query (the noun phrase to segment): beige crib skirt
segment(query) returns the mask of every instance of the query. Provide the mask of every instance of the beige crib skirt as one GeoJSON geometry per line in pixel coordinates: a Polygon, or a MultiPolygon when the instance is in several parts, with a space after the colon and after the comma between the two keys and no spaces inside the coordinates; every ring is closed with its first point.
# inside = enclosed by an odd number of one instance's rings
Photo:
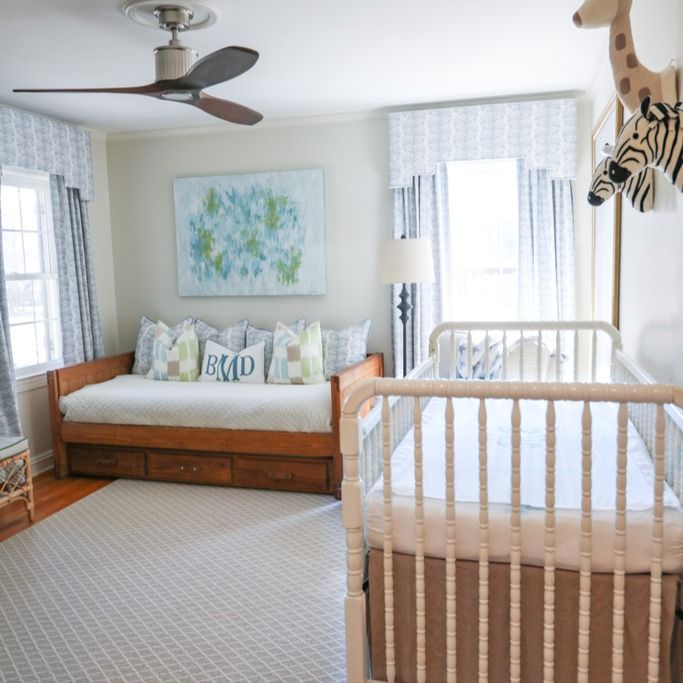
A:
{"type": "MultiPolygon", "coordinates": [[[[458,561],[456,573],[457,629],[457,681],[471,683],[478,681],[478,562],[458,561]]],[[[395,642],[397,681],[403,683],[415,682],[415,557],[395,553],[393,566],[395,593],[395,642]]],[[[577,670],[579,573],[557,569],[555,574],[556,588],[555,621],[555,683],[575,683],[577,670]]],[[[625,640],[625,683],[641,683],[647,679],[649,592],[649,575],[627,575],[626,580],[625,640]]],[[[522,570],[522,679],[524,683],[537,683],[543,680],[543,616],[544,568],[525,566],[522,570]]],[[[427,660],[427,682],[440,683],[446,680],[445,587],[445,559],[426,558],[427,660]]],[[[509,564],[490,564],[489,643],[489,682],[498,683],[509,680],[509,564]]],[[[611,680],[612,622],[612,574],[592,576],[590,675],[591,683],[604,683],[611,680]]],[[[666,575],[663,581],[662,641],[660,679],[661,683],[683,683],[683,622],[680,617],[681,602],[681,576],[666,575]]],[[[369,560],[369,621],[373,678],[385,681],[383,559],[381,551],[371,549],[369,560]]]]}

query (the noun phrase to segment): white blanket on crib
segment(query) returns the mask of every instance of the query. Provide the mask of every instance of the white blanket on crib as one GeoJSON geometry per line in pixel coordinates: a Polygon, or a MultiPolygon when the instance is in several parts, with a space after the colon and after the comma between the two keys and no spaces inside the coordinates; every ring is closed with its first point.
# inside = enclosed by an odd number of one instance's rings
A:
{"type": "MultiPolygon", "coordinates": [[[[556,471],[555,476],[556,508],[580,511],[582,498],[582,418],[583,404],[579,402],[556,402],[556,471]]],[[[591,404],[592,424],[592,510],[616,510],[617,439],[617,420],[618,406],[614,404],[591,404]]],[[[546,403],[538,401],[521,401],[521,497],[523,506],[543,509],[545,505],[546,481],[546,403]]],[[[456,501],[479,503],[478,400],[454,400],[454,433],[456,501]]],[[[509,504],[511,500],[511,401],[487,400],[488,494],[490,504],[509,504]]],[[[445,399],[432,399],[423,414],[424,496],[444,500],[445,436],[445,399]]],[[[646,510],[653,506],[653,465],[642,439],[630,421],[628,428],[627,493],[627,510],[646,510]]],[[[397,448],[392,459],[392,490],[399,495],[414,495],[414,435],[411,430],[397,448]]],[[[668,485],[665,489],[664,503],[667,507],[680,508],[680,504],[668,485]]]]}

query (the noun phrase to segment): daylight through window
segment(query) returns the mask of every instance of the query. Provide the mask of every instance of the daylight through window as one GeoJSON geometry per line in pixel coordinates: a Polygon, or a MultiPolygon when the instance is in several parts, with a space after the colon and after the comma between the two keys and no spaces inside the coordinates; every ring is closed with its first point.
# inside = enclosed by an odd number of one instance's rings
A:
{"type": "Polygon", "coordinates": [[[12,352],[17,376],[26,376],[59,364],[62,353],[57,276],[48,175],[39,173],[4,169],[0,183],[0,200],[3,254],[8,302],[12,352]]]}
{"type": "Polygon", "coordinates": [[[453,246],[454,300],[457,320],[516,320],[518,305],[518,184],[517,161],[513,159],[455,162],[447,164],[449,196],[449,215],[453,246]]]}

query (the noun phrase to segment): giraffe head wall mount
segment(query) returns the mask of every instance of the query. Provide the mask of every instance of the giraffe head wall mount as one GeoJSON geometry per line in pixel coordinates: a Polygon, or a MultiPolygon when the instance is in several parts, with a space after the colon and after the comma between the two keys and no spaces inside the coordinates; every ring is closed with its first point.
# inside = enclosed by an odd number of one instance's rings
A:
{"type": "Polygon", "coordinates": [[[631,26],[630,15],[633,0],[586,0],[573,17],[574,24],[580,28],[610,27],[610,57],[617,94],[629,113],[636,111],[644,98],[651,97],[653,101],[673,103],[677,101],[677,73],[675,65],[671,65],[660,72],[653,72],[642,65],[636,54],[631,26]]]}

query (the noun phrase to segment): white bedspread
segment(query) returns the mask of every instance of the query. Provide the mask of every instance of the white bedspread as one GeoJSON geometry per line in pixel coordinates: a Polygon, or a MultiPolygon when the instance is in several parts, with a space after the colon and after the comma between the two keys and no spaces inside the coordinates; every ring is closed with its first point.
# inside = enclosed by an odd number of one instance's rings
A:
{"type": "Polygon", "coordinates": [[[79,422],[133,425],[194,427],[297,432],[331,432],[331,384],[300,385],[243,384],[210,382],[166,382],[149,380],[139,375],[122,375],[106,382],[90,385],[61,398],[58,404],[66,422],[79,422]]]}
{"type": "MultiPolygon", "coordinates": [[[[576,570],[580,559],[581,487],[581,403],[557,403],[556,524],[557,566],[576,570]]],[[[521,474],[523,559],[528,564],[544,565],[545,494],[545,431],[546,407],[544,402],[521,402],[522,426],[521,474]]],[[[593,432],[593,571],[611,571],[613,567],[616,464],[617,406],[612,404],[592,404],[593,432]]],[[[479,556],[479,510],[478,401],[455,401],[455,457],[457,553],[459,558],[477,560],[479,556]]],[[[492,561],[509,561],[510,543],[510,402],[488,400],[488,488],[490,507],[490,552],[492,561]]],[[[634,427],[629,423],[627,481],[627,572],[648,571],[652,530],[653,466],[643,442],[634,427]]],[[[445,474],[444,399],[433,399],[424,412],[423,429],[426,554],[436,557],[445,557],[445,474]]],[[[415,553],[414,475],[414,433],[410,431],[392,456],[392,481],[395,551],[415,553]]],[[[683,511],[671,488],[665,488],[665,536],[664,571],[683,571],[683,511]]],[[[381,549],[383,532],[382,493],[383,481],[381,477],[367,496],[367,526],[370,545],[381,549]]]]}

